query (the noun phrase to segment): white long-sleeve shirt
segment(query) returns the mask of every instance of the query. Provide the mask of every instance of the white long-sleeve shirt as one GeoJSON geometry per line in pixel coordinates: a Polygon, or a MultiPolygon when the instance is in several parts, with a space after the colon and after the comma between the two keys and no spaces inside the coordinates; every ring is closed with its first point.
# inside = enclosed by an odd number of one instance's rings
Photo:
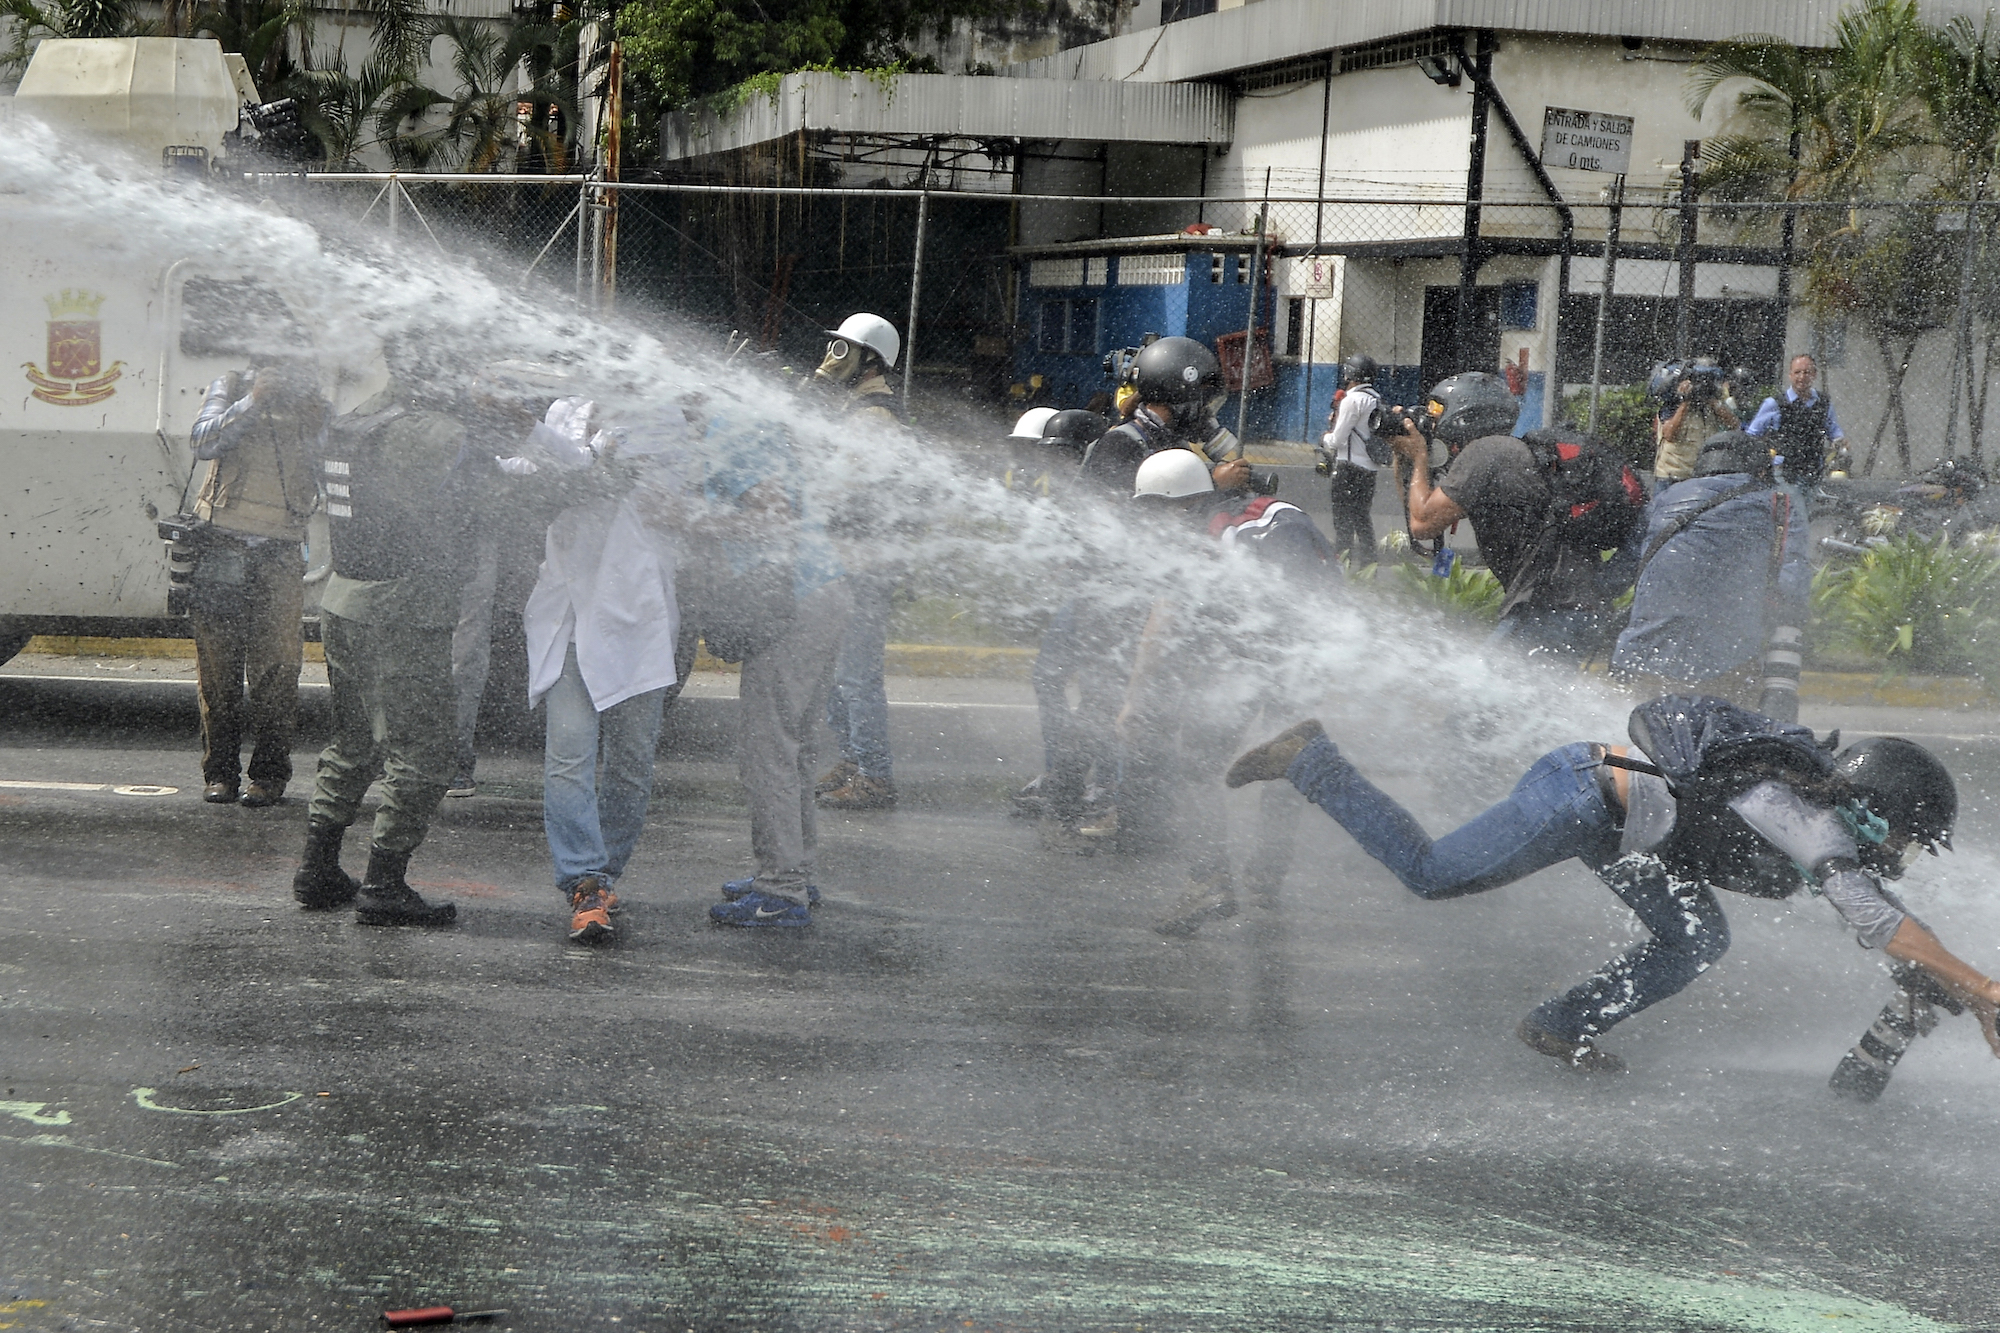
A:
{"type": "Polygon", "coordinates": [[[1361,384],[1347,391],[1341,400],[1333,428],[1323,436],[1323,444],[1336,460],[1367,470],[1379,470],[1380,465],[1370,459],[1366,449],[1369,419],[1381,400],[1378,392],[1371,385],[1361,384]]]}
{"type": "Polygon", "coordinates": [[[522,615],[530,663],[529,698],[532,707],[560,678],[568,648],[574,643],[579,667],[595,708],[601,713],[623,700],[676,683],[675,650],[680,618],[675,593],[676,555],[671,545],[643,521],[630,497],[600,499],[566,509],[550,524],[545,541],[545,559],[522,615]]]}

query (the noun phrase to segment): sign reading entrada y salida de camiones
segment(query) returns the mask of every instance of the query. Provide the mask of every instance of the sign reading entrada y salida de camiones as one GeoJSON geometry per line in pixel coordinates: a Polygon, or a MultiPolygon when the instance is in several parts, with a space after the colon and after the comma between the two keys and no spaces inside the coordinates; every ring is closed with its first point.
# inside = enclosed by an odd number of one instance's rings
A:
{"type": "Polygon", "coordinates": [[[1554,107],[1546,107],[1540,158],[1543,166],[1622,174],[1628,170],[1635,119],[1627,115],[1554,107]]]}

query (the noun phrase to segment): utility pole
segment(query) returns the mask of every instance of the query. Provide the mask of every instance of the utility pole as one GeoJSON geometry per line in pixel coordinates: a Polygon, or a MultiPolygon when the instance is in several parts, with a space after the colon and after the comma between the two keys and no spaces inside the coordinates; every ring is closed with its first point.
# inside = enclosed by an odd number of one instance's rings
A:
{"type": "Polygon", "coordinates": [[[1481,219],[1488,130],[1489,101],[1485,89],[1489,83],[1493,50],[1493,32],[1481,29],[1476,36],[1474,56],[1469,64],[1462,50],[1458,58],[1472,76],[1474,85],[1468,157],[1468,170],[1460,262],[1454,372],[1471,369],[1477,314],[1476,283],[1484,256],[1481,219]]]}
{"type": "Polygon", "coordinates": [[[1249,282],[1250,290],[1244,347],[1239,376],[1239,406],[1236,433],[1240,449],[1244,447],[1250,374],[1263,265],[1264,243],[1268,220],[1271,168],[1267,166],[1262,203],[1258,217],[1249,282]]]}
{"type": "Polygon", "coordinates": [[[1693,254],[1698,232],[1697,181],[1696,165],[1701,146],[1701,140],[1686,140],[1681,163],[1680,228],[1678,249],[1679,283],[1676,317],[1676,356],[1684,365],[1692,354],[1691,341],[1691,318],[1695,289],[1696,268],[1693,254]]]}
{"type": "MultiPolygon", "coordinates": [[[[622,135],[622,42],[614,38],[610,45],[607,70],[606,127],[604,146],[603,179],[615,185],[619,178],[622,135]]],[[[618,191],[614,188],[603,191],[602,216],[603,239],[600,308],[608,312],[614,307],[616,298],[618,191]]]]}
{"type": "Polygon", "coordinates": [[[1597,427],[1598,408],[1608,304],[1614,290],[1617,254],[1622,222],[1622,207],[1625,175],[1621,173],[1615,177],[1605,245],[1605,265],[1595,325],[1587,431],[1594,433],[1597,427]]]}

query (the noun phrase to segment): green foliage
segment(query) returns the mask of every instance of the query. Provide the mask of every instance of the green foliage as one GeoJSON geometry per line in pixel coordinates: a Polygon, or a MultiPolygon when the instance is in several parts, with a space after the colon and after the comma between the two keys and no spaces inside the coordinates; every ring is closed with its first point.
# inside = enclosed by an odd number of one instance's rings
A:
{"type": "Polygon", "coordinates": [[[1350,583],[1373,585],[1399,598],[1436,608],[1448,614],[1476,621],[1494,622],[1505,595],[1497,577],[1488,569],[1471,567],[1463,560],[1456,560],[1446,578],[1435,577],[1427,567],[1405,561],[1393,562],[1386,578],[1379,563],[1348,571],[1350,583]]]}
{"type": "MultiPolygon", "coordinates": [[[[456,88],[448,93],[405,76],[386,90],[376,112],[377,135],[400,164],[425,169],[473,172],[512,170],[520,129],[516,107],[523,101],[569,108],[568,91],[558,80],[545,77],[526,89],[514,86],[517,68],[545,66],[558,38],[554,29],[534,24],[516,24],[504,30],[484,21],[448,16],[434,20],[434,34],[448,43],[456,88]]],[[[562,165],[565,145],[547,129],[535,124],[526,130],[532,145],[553,168],[562,165]]]]}
{"type": "Polygon", "coordinates": [[[1947,672],[1987,669],[2000,635],[2000,557],[1970,547],[1945,545],[1911,533],[1871,550],[1852,565],[1827,567],[1815,575],[1812,594],[1815,640],[1837,653],[1851,653],[1891,671],[1947,672]]]}
{"type": "Polygon", "coordinates": [[[35,43],[43,37],[72,38],[120,37],[138,35],[148,28],[137,19],[131,0],[52,0],[44,5],[31,0],[0,0],[0,21],[8,21],[7,47],[0,55],[0,72],[15,78],[26,68],[35,43]]]}
{"type": "Polygon", "coordinates": [[[727,104],[709,103],[730,110],[751,94],[775,92],[775,81],[742,88],[752,78],[809,69],[868,72],[881,79],[918,68],[906,44],[924,29],[946,30],[955,20],[1015,13],[1034,6],[1034,0],[635,0],[618,11],[617,28],[630,67],[648,80],[664,106],[676,107],[727,93],[727,104]]]}
{"type": "MultiPolygon", "coordinates": [[[[1651,468],[1655,451],[1654,424],[1656,406],[1647,395],[1644,384],[1600,387],[1596,437],[1636,469],[1651,468]]],[[[1582,430],[1587,424],[1591,411],[1588,389],[1562,400],[1563,421],[1575,428],[1582,430]]]]}

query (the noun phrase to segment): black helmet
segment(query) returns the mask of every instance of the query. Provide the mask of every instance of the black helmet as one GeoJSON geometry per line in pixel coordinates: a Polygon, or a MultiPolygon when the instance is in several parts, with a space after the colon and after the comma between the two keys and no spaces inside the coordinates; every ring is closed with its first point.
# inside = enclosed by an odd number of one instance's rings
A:
{"type": "Polygon", "coordinates": [[[1907,739],[1882,736],[1861,741],[1842,751],[1836,761],[1840,775],[1864,798],[1871,812],[1888,821],[1892,835],[1901,835],[1917,846],[1950,848],[1950,837],[1959,805],[1954,781],[1940,761],[1925,748],[1907,739]]]}
{"type": "Polygon", "coordinates": [[[1759,477],[1768,476],[1772,468],[1772,456],[1767,443],[1741,430],[1728,430],[1714,433],[1701,445],[1693,475],[1702,477],[1743,473],[1759,477]]]}
{"type": "Polygon", "coordinates": [[[1080,454],[1105,433],[1109,425],[1105,418],[1096,413],[1080,409],[1069,409],[1057,413],[1044,424],[1040,444],[1070,447],[1080,454]]]}
{"type": "Polygon", "coordinates": [[[1519,415],[1519,405],[1501,377],[1487,372],[1465,372],[1440,381],[1431,391],[1427,405],[1437,436],[1455,451],[1481,437],[1510,434],[1519,415]]]}
{"type": "Polygon", "coordinates": [[[1173,405],[1177,407],[1206,407],[1218,405],[1225,394],[1222,372],[1217,356],[1207,347],[1191,338],[1175,336],[1160,339],[1141,349],[1134,363],[1136,388],[1141,402],[1173,405]]]}
{"type": "Polygon", "coordinates": [[[1346,357],[1341,364],[1341,385],[1347,387],[1365,383],[1372,384],[1379,373],[1378,364],[1373,358],[1365,354],[1357,353],[1346,357]]]}

